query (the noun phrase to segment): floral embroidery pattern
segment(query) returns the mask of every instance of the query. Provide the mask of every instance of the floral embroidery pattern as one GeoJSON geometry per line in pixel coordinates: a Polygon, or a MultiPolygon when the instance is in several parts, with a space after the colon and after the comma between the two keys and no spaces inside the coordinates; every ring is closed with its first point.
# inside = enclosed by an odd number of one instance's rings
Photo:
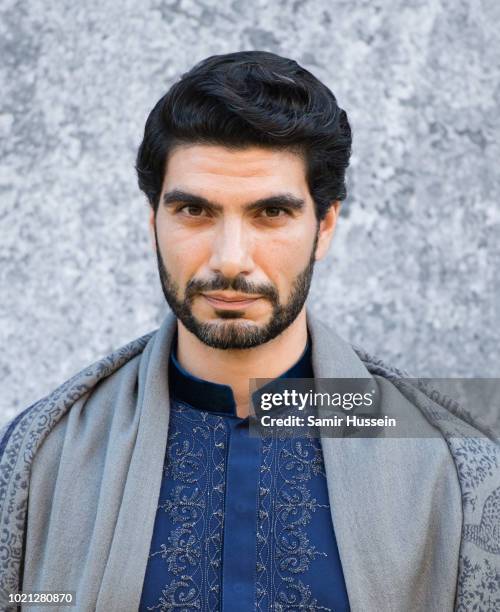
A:
{"type": "Polygon", "coordinates": [[[488,552],[496,554],[500,554],[500,488],[498,488],[486,499],[479,524],[466,524],[464,527],[463,539],[473,542],[479,547],[488,552]]]}
{"type": "MultiPolygon", "coordinates": [[[[150,558],[161,557],[170,575],[155,604],[146,608],[163,612],[177,610],[220,610],[222,545],[224,521],[223,515],[229,426],[223,417],[197,409],[177,400],[172,403],[172,416],[165,465],[168,493],[160,498],[158,510],[167,514],[173,527],[167,539],[150,551],[150,558]]],[[[327,556],[312,544],[306,530],[318,511],[329,513],[329,505],[318,502],[309,487],[313,479],[326,479],[319,439],[280,437],[264,438],[261,447],[258,504],[255,517],[257,525],[256,610],[283,612],[327,612],[332,609],[321,605],[301,576],[310,569],[316,558],[327,556]]]]}
{"type": "Polygon", "coordinates": [[[277,435],[263,438],[259,493],[259,521],[257,529],[257,558],[256,611],[272,610],[279,612],[332,610],[323,606],[314,598],[310,588],[298,578],[298,574],[306,572],[317,557],[327,555],[311,544],[304,528],[311,522],[314,514],[321,508],[329,513],[329,504],[321,504],[313,497],[307,484],[314,477],[325,478],[322,454],[319,440],[308,436],[297,438],[287,438],[277,435]]]}
{"type": "Polygon", "coordinates": [[[182,612],[187,612],[191,610],[202,610],[201,598],[199,596],[197,588],[190,576],[183,575],[178,579],[173,580],[170,585],[162,590],[158,605],[147,609],[156,609],[168,611],[175,610],[182,610],[182,612]]]}
{"type": "Polygon", "coordinates": [[[500,608],[500,573],[497,567],[487,559],[484,558],[478,562],[473,562],[469,556],[464,556],[461,563],[461,571],[458,586],[456,612],[468,612],[472,610],[479,612],[497,612],[500,608]]]}
{"type": "Polygon", "coordinates": [[[172,401],[171,406],[171,423],[164,470],[168,481],[172,486],[167,498],[160,501],[158,509],[166,513],[175,526],[166,543],[161,543],[158,549],[151,552],[149,557],[161,556],[173,577],[163,589],[157,603],[146,609],[163,611],[182,610],[218,609],[219,605],[221,557],[222,553],[223,501],[225,486],[225,454],[228,432],[223,417],[195,409],[179,401],[172,401]]]}

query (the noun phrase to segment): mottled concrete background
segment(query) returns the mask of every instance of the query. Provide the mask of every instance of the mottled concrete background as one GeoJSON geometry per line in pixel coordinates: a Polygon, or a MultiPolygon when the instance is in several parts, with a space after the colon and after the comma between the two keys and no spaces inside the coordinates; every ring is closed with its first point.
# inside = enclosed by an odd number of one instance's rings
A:
{"type": "Polygon", "coordinates": [[[55,2],[1,0],[0,11],[1,168],[0,173],[0,335],[1,421],[9,418],[92,361],[159,325],[165,310],[147,230],[147,204],[138,189],[132,164],[148,112],[170,84],[196,61],[213,54],[245,49],[265,49],[295,58],[329,85],[350,117],[354,133],[354,154],[349,176],[349,194],[329,258],[317,265],[310,303],[343,336],[419,376],[500,376],[499,244],[500,8],[498,0],[397,0],[378,2],[371,0],[257,0],[175,0],[55,2]]]}

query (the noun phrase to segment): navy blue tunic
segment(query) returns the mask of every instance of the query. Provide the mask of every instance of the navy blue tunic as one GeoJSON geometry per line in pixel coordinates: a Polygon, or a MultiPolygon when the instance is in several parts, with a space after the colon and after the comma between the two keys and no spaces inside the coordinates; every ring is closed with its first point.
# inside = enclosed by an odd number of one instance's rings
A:
{"type": "MultiPolygon", "coordinates": [[[[139,610],[177,611],[268,612],[349,611],[349,604],[331,516],[320,438],[307,434],[291,438],[278,435],[259,437],[249,435],[249,418],[238,417],[231,387],[199,379],[182,368],[176,358],[174,341],[169,366],[169,381],[171,401],[167,448],[156,517],[139,610]]],[[[313,378],[310,337],[301,358],[279,378],[313,378]]]]}

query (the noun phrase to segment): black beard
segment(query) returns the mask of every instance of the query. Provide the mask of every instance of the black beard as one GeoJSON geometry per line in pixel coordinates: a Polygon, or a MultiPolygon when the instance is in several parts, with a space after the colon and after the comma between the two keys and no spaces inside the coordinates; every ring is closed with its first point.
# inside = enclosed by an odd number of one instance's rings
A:
{"type": "MultiPolygon", "coordinates": [[[[230,280],[218,274],[212,281],[191,280],[186,287],[184,301],[177,299],[179,288],[167,271],[160,253],[155,225],[154,227],[158,268],[162,288],[166,301],[175,315],[183,324],[190,331],[201,341],[212,348],[223,349],[244,349],[256,347],[269,341],[276,337],[292,324],[301,311],[309,292],[315,261],[315,252],[318,239],[319,225],[317,227],[313,248],[308,265],[294,280],[289,300],[284,306],[280,305],[278,292],[274,287],[266,285],[260,286],[248,283],[243,276],[237,276],[230,280]],[[196,295],[206,292],[229,289],[247,294],[257,294],[270,301],[274,309],[270,320],[263,328],[243,321],[238,324],[199,322],[192,313],[192,301],[196,295]]],[[[242,317],[243,311],[228,311],[215,309],[216,316],[222,319],[237,319],[242,317]]]]}

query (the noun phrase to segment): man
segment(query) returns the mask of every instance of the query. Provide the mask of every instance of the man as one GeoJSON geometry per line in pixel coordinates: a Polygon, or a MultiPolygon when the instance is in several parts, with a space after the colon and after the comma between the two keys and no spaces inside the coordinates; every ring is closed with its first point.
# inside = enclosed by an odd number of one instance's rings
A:
{"type": "Polygon", "coordinates": [[[395,611],[494,610],[500,605],[499,564],[500,451],[498,441],[485,435],[467,414],[453,414],[423,391],[403,382],[399,373],[344,341],[330,328],[305,306],[315,262],[326,255],[338,218],[351,146],[350,124],[331,91],[295,62],[266,52],[243,52],[207,58],[176,83],[151,111],[137,158],[138,183],[150,202],[149,224],[163,291],[171,309],[160,329],[131,343],[82,372],[17,417],[0,434],[2,560],[1,583],[5,609],[14,609],[13,592],[74,591],[77,610],[274,610],[322,610],[395,611]],[[380,391],[382,412],[412,415],[423,434],[414,438],[298,436],[252,437],[249,379],[371,379],[380,391]]]}

